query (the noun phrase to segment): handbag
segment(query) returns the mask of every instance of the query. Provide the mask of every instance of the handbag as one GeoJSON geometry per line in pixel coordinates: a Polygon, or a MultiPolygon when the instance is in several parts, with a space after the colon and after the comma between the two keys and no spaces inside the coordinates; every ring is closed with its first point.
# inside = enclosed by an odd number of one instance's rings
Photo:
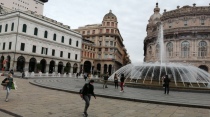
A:
{"type": "Polygon", "coordinates": [[[167,85],[163,84],[163,88],[164,87],[167,85]]]}
{"type": "Polygon", "coordinates": [[[7,83],[1,83],[2,86],[7,86],[7,83]]]}

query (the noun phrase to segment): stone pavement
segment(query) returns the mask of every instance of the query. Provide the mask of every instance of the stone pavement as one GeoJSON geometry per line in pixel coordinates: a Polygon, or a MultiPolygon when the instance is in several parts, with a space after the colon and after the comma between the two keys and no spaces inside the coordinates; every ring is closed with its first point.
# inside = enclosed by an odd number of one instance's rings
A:
{"type": "MultiPolygon", "coordinates": [[[[95,90],[94,92],[98,95],[103,97],[107,97],[111,98],[128,100],[144,102],[147,102],[160,104],[175,105],[180,106],[197,107],[206,108],[210,109],[210,94],[208,93],[198,93],[186,92],[170,91],[170,95],[165,95],[163,91],[159,90],[144,89],[138,88],[125,87],[125,91],[126,92],[122,93],[119,92],[120,88],[120,86],[118,90],[114,88],[115,87],[111,85],[107,86],[110,88],[103,89],[102,84],[95,83],[94,86],[95,86],[95,90]]],[[[30,82],[37,85],[56,89],[63,90],[69,92],[76,92],[76,93],[81,89],[84,84],[84,79],[64,78],[50,78],[46,79],[36,79],[30,82]]]]}
{"type": "MultiPolygon", "coordinates": [[[[82,117],[82,113],[84,108],[84,101],[80,98],[78,94],[75,94],[61,91],[53,90],[48,89],[35,86],[30,84],[29,81],[34,81],[32,80],[14,78],[18,86],[18,90],[12,90],[10,96],[9,102],[4,102],[5,98],[6,92],[5,90],[0,90],[0,117],[82,117]]],[[[210,117],[210,110],[208,109],[195,108],[174,106],[163,105],[138,102],[129,101],[114,99],[99,97],[97,99],[91,98],[91,104],[88,111],[89,117],[210,117]]],[[[79,84],[74,84],[78,87],[82,86],[83,83],[79,84]]],[[[59,80],[54,80],[52,79],[56,83],[61,81],[59,80]]],[[[100,88],[97,86],[95,86],[96,90],[103,90],[96,88],[100,88]]],[[[3,80],[3,77],[0,76],[0,80],[3,80]]],[[[68,84],[63,84],[67,87],[68,87],[68,84]]],[[[109,86],[111,91],[112,86],[109,86]]],[[[118,91],[115,92],[118,93],[118,91]]]]}

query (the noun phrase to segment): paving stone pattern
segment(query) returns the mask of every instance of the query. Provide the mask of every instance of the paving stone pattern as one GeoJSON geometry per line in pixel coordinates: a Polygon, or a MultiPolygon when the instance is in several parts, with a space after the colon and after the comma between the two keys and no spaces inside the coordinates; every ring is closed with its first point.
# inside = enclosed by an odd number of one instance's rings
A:
{"type": "MultiPolygon", "coordinates": [[[[206,93],[200,93],[186,92],[172,91],[171,90],[169,95],[165,95],[163,90],[158,90],[144,89],[138,88],[124,87],[125,91],[124,93],[120,93],[120,86],[118,90],[113,87],[115,86],[109,85],[107,89],[103,89],[102,84],[98,84],[96,83],[94,84],[95,88],[95,93],[102,96],[106,97],[110,97],[122,99],[132,100],[145,102],[149,102],[161,104],[175,105],[182,106],[209,108],[210,110],[210,94],[206,93]]],[[[73,91],[78,92],[84,84],[85,83],[84,79],[64,78],[50,78],[46,79],[37,79],[32,81],[32,83],[39,85],[53,88],[58,89],[69,91],[73,91]]]]}
{"type": "MultiPolygon", "coordinates": [[[[14,117],[14,114],[19,116],[26,117],[82,117],[82,113],[84,108],[84,101],[80,98],[78,94],[75,94],[61,91],[53,90],[35,86],[28,82],[33,80],[14,78],[18,86],[18,90],[12,90],[10,95],[9,102],[4,102],[5,98],[6,92],[5,90],[0,90],[0,117],[14,117]]],[[[129,101],[114,99],[99,97],[97,99],[91,98],[91,104],[88,111],[89,117],[210,117],[210,109],[194,108],[184,107],[155,104],[137,102],[129,101]]],[[[53,80],[48,84],[55,83],[61,83],[64,85],[58,87],[66,86],[65,90],[66,89],[71,89],[70,83],[65,80],[66,79],[60,80],[51,79],[53,80]]],[[[74,83],[74,87],[81,87],[84,81],[76,84],[77,80],[70,82],[74,83]]],[[[107,90],[111,90],[115,91],[110,85],[107,90]]],[[[103,89],[97,89],[101,87],[96,85],[96,91],[103,89]]],[[[3,80],[3,77],[0,77],[0,80],[3,80]]],[[[116,88],[116,94],[119,92],[116,88]]],[[[80,89],[78,88],[72,88],[73,89],[80,89]]],[[[118,95],[124,95],[123,93],[118,95]]],[[[125,90],[128,91],[128,89],[125,90]]]]}

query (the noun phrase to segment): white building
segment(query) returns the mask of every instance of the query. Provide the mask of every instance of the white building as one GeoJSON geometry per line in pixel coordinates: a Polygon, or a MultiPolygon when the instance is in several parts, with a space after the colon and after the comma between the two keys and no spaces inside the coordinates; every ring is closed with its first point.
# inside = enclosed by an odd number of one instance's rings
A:
{"type": "Polygon", "coordinates": [[[15,10],[28,11],[28,10],[38,14],[42,14],[41,15],[43,14],[44,4],[45,3],[49,1],[47,0],[0,0],[0,5],[1,5],[10,9],[15,10]]]}
{"type": "Polygon", "coordinates": [[[82,36],[78,33],[71,30],[70,27],[54,20],[41,15],[33,14],[33,12],[27,11],[28,12],[18,11],[13,11],[1,14],[0,15],[0,69],[5,66],[6,70],[13,69],[16,71],[27,70],[30,72],[33,71],[38,71],[39,68],[43,73],[46,72],[52,73],[53,71],[63,73],[65,65],[71,70],[67,69],[72,73],[75,73],[79,71],[79,69],[81,58],[81,54],[82,36]],[[2,64],[4,60],[8,60],[6,64],[2,64]]]}

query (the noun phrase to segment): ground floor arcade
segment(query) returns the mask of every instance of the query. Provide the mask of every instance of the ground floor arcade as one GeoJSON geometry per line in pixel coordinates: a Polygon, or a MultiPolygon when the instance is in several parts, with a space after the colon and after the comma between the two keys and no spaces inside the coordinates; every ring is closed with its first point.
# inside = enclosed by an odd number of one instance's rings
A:
{"type": "Polygon", "coordinates": [[[15,71],[22,71],[37,72],[41,71],[43,73],[50,73],[54,72],[61,73],[75,73],[79,72],[80,63],[75,61],[71,61],[59,59],[43,57],[27,55],[15,54],[2,54],[0,57],[0,69],[4,68],[4,70],[9,70],[13,69],[15,71]]]}

